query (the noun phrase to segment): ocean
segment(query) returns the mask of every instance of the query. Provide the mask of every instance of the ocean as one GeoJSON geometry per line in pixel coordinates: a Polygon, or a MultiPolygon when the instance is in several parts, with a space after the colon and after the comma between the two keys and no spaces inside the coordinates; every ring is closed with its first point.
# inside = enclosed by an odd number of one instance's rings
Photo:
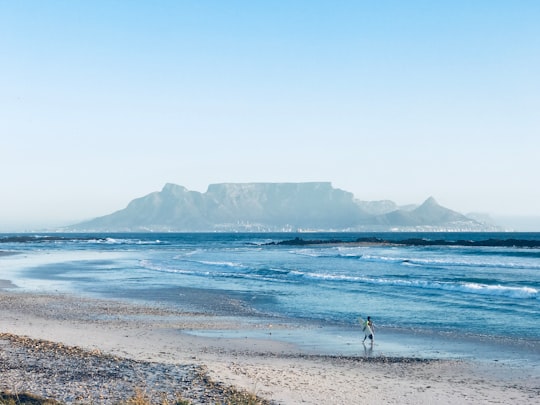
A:
{"type": "MultiPolygon", "coordinates": [[[[540,233],[187,233],[77,234],[0,234],[0,279],[12,281],[11,291],[47,293],[60,293],[143,302],[219,315],[240,317],[264,324],[281,323],[295,326],[274,331],[272,338],[293,342],[306,351],[349,355],[364,352],[358,318],[370,316],[374,319],[376,339],[372,354],[474,359],[540,367],[540,233]],[[302,244],[307,240],[328,243],[302,244]],[[367,243],[353,243],[359,239],[367,243]]],[[[239,330],[188,331],[195,334],[234,337],[258,333],[239,330]]]]}

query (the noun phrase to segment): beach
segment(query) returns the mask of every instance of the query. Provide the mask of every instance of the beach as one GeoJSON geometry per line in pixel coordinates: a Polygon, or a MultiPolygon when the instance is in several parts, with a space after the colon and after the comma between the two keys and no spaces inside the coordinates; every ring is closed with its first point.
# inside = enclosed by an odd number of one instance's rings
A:
{"type": "Polygon", "coordinates": [[[256,395],[262,403],[287,404],[349,404],[353,403],[414,404],[522,403],[535,401],[540,394],[540,383],[537,375],[516,375],[507,372],[504,364],[488,364],[473,361],[412,357],[384,357],[363,349],[359,333],[357,356],[347,356],[308,352],[293,344],[274,339],[272,332],[295,325],[266,324],[236,317],[183,310],[116,300],[108,300],[61,294],[22,293],[5,290],[0,293],[0,391],[27,392],[66,403],[94,403],[111,404],[125,401],[139,391],[158,403],[166,396],[173,399],[178,395],[194,404],[215,403],[232,403],[228,396],[232,389],[256,395]],[[246,331],[245,336],[233,338],[200,334],[199,332],[228,329],[246,331]]]}

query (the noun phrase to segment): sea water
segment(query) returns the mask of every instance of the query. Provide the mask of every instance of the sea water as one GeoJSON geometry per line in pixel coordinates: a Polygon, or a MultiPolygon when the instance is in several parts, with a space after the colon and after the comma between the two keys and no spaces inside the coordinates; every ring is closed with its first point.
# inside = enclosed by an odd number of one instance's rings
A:
{"type": "MultiPolygon", "coordinates": [[[[317,352],[352,354],[362,350],[358,318],[371,316],[375,322],[377,341],[373,351],[388,355],[414,355],[432,357],[475,357],[480,352],[486,358],[503,357],[508,361],[540,363],[540,247],[520,247],[514,241],[540,241],[540,233],[450,233],[422,234],[311,233],[293,234],[215,233],[61,234],[0,234],[0,251],[19,254],[0,256],[0,279],[12,280],[17,291],[58,292],[142,301],[212,313],[291,323],[302,327],[273,333],[273,338],[286,340],[317,352]],[[281,245],[276,242],[298,238],[306,240],[352,242],[365,237],[376,237],[388,241],[419,240],[458,241],[500,241],[492,246],[449,244],[384,243],[362,244],[346,243],[281,245]]],[[[245,331],[201,331],[199,333],[241,336],[245,331]]]]}

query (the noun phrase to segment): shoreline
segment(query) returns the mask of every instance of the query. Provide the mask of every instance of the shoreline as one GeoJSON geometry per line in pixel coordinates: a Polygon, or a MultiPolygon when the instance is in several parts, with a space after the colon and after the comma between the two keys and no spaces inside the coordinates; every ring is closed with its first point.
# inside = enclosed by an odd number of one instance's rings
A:
{"type": "MultiPolygon", "coordinates": [[[[67,372],[74,361],[80,375],[97,375],[90,364],[77,362],[81,351],[105,360],[116,359],[117,363],[100,363],[101,370],[132,364],[118,375],[121,380],[128,377],[135,364],[148,372],[149,382],[133,382],[139,385],[155,383],[150,376],[157,370],[172,376],[161,390],[170,393],[177,386],[192,403],[202,403],[210,397],[197,397],[197,393],[206,392],[204,374],[220,387],[232,386],[277,404],[353,403],[357,402],[418,404],[439,403],[505,403],[530,400],[540,395],[540,382],[536,375],[515,377],[505,372],[505,366],[497,363],[486,367],[473,361],[411,357],[355,356],[310,353],[293,344],[277,340],[269,333],[265,339],[251,336],[239,337],[199,336],[193,331],[226,329],[253,330],[267,326],[237,318],[108,300],[85,298],[76,296],[10,292],[0,290],[0,355],[6,356],[8,343],[20,339],[33,339],[39,342],[55,342],[40,345],[45,356],[58,351],[58,345],[69,348],[63,364],[57,364],[57,369],[65,371],[63,380],[44,379],[49,388],[38,383],[31,385],[29,381],[40,374],[33,369],[14,373],[5,367],[0,369],[0,390],[28,391],[68,403],[77,402],[70,389],[78,381],[67,372]],[[181,381],[189,381],[189,390],[181,381]]],[[[37,364],[41,354],[29,351],[9,359],[18,359],[20,364],[37,364]]],[[[100,403],[111,404],[119,400],[96,390],[92,398],[101,395],[100,403]]],[[[114,393],[113,384],[104,386],[114,393]]],[[[221,392],[203,395],[226,395],[221,392]]],[[[283,326],[272,325],[273,330],[283,326]]]]}
{"type": "Polygon", "coordinates": [[[4,289],[12,288],[16,288],[16,285],[11,282],[10,280],[0,279],[0,291],[4,289]]]}

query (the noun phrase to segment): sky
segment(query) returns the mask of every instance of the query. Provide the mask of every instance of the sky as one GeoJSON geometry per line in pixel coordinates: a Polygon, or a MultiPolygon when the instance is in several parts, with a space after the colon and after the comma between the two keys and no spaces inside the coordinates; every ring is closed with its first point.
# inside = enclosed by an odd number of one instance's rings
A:
{"type": "Polygon", "coordinates": [[[226,1],[0,0],[0,232],[71,224],[123,209],[131,200],[162,189],[169,182],[203,193],[213,183],[331,181],[334,187],[350,191],[360,200],[391,200],[399,204],[417,204],[432,196],[442,205],[462,213],[481,212],[497,216],[540,216],[540,1],[457,0],[445,2],[423,1],[316,1],[226,1]]]}

